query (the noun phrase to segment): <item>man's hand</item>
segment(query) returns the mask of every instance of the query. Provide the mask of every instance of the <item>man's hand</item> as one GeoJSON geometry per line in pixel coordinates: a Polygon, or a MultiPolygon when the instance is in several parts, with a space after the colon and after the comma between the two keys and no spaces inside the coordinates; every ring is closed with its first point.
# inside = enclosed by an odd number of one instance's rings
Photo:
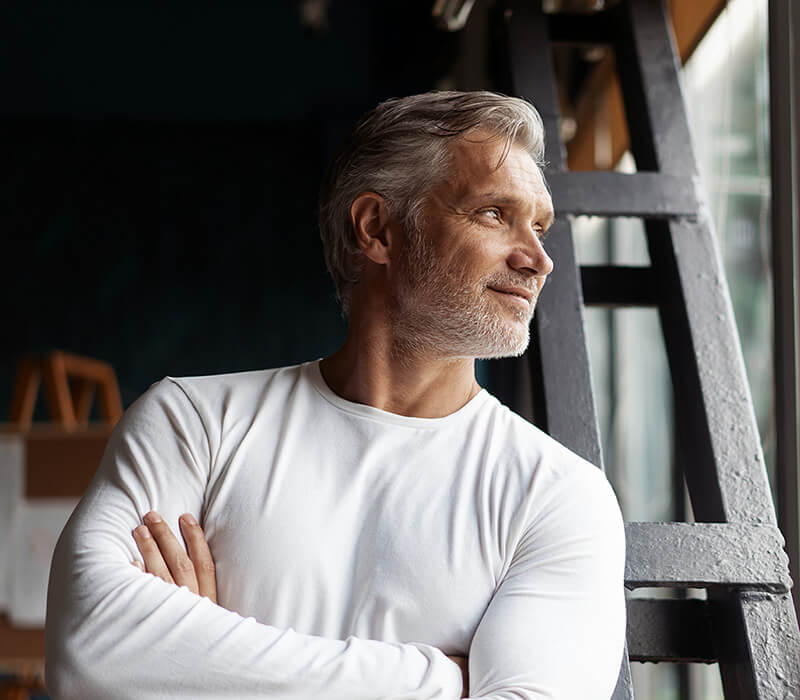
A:
{"type": "Polygon", "coordinates": [[[188,551],[188,555],[168,526],[157,512],[151,511],[144,516],[144,524],[133,530],[133,535],[144,561],[143,565],[137,561],[132,563],[142,570],[155,575],[167,582],[182,586],[186,586],[194,593],[207,597],[213,602],[217,603],[215,569],[215,565],[202,529],[193,516],[187,513],[180,517],[179,522],[182,535],[188,551]]]}
{"type": "Polygon", "coordinates": [[[449,659],[458,665],[462,673],[463,689],[461,698],[467,698],[469,694],[469,682],[468,661],[468,657],[458,656],[448,656],[449,659]]]}
{"type": "MultiPolygon", "coordinates": [[[[202,529],[193,516],[187,513],[179,517],[181,532],[188,551],[188,556],[166,523],[157,512],[152,511],[144,516],[144,524],[133,530],[133,535],[145,563],[133,562],[137,567],[160,578],[169,583],[186,586],[195,593],[209,598],[216,604],[216,590],[215,565],[202,529]]],[[[468,697],[469,689],[468,658],[461,656],[449,656],[448,658],[459,666],[462,673],[463,689],[462,698],[468,697]]]]}

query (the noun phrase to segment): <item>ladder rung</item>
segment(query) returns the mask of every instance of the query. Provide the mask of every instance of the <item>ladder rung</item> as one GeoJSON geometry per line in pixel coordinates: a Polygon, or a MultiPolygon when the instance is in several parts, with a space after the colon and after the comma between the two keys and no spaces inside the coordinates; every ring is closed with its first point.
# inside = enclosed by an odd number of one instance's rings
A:
{"type": "Polygon", "coordinates": [[[713,643],[711,620],[708,601],[697,599],[648,599],[627,599],[627,640],[630,661],[672,662],[704,662],[709,663],[717,661],[713,643]]]}
{"type": "Polygon", "coordinates": [[[698,206],[695,189],[697,184],[689,177],[670,175],[657,172],[646,172],[628,173],[587,171],[549,172],[544,173],[551,190],[556,214],[591,215],[606,217],[624,216],[657,219],[697,216],[698,206]]]}
{"type": "Polygon", "coordinates": [[[657,283],[652,268],[645,266],[584,266],[580,267],[584,301],[585,305],[612,306],[657,306],[660,301],[660,287],[657,283]]]}
{"type": "Polygon", "coordinates": [[[776,526],[744,523],[658,523],[632,522],[625,525],[627,552],[625,583],[628,588],[649,587],[730,587],[779,593],[788,593],[792,583],[788,575],[787,557],[783,549],[784,539],[776,526]]]}

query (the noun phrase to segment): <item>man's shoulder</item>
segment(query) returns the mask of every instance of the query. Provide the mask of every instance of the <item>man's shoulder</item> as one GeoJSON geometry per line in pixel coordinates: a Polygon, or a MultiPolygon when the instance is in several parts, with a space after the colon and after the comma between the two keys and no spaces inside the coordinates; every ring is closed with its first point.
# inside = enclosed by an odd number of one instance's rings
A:
{"type": "Polygon", "coordinates": [[[153,386],[165,383],[172,383],[185,390],[203,393],[221,390],[244,390],[261,387],[277,379],[292,380],[300,375],[308,363],[304,363],[282,367],[215,374],[177,377],[167,376],[153,386]]]}
{"type": "Polygon", "coordinates": [[[497,402],[493,408],[492,431],[486,435],[488,442],[502,443],[495,453],[492,466],[505,494],[517,494],[516,517],[520,527],[519,534],[530,528],[555,528],[563,538],[588,530],[595,530],[604,537],[613,537],[619,548],[622,541],[622,518],[618,502],[612,486],[602,470],[570,449],[524,418],[497,402]]]}
{"type": "Polygon", "coordinates": [[[177,387],[191,398],[208,399],[220,396],[228,398],[239,395],[258,394],[273,385],[297,383],[302,377],[305,369],[311,362],[281,367],[216,374],[177,377],[167,376],[152,386],[151,390],[165,385],[177,387]]]}
{"type": "Polygon", "coordinates": [[[140,406],[144,410],[151,409],[155,403],[176,408],[183,407],[201,414],[219,415],[240,409],[248,411],[263,403],[267,397],[277,393],[289,391],[301,381],[306,368],[311,362],[284,367],[219,374],[175,377],[167,376],[151,385],[130,409],[140,406]]]}
{"type": "Polygon", "coordinates": [[[499,429],[503,442],[504,461],[531,476],[535,475],[541,481],[572,483],[580,482],[590,485],[608,481],[601,469],[576,453],[541,429],[495,399],[491,408],[493,415],[493,430],[499,429]]]}

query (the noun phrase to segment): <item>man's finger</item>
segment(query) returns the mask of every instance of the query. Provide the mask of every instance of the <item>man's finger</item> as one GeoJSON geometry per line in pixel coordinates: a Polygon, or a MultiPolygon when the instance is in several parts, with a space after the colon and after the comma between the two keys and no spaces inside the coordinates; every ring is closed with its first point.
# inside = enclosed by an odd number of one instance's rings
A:
{"type": "Polygon", "coordinates": [[[141,525],[133,530],[133,535],[144,562],[144,571],[155,575],[169,583],[174,583],[172,576],[162,556],[157,544],[146,525],[141,525]]]}
{"type": "Polygon", "coordinates": [[[152,511],[144,516],[144,521],[160,551],[162,557],[168,568],[174,583],[180,586],[186,586],[193,592],[198,593],[198,585],[193,564],[180,543],[166,523],[157,512],[152,511]]]}
{"type": "Polygon", "coordinates": [[[469,680],[468,657],[460,656],[448,656],[449,659],[458,665],[462,673],[462,698],[468,697],[469,693],[469,680]]]}
{"type": "Polygon", "coordinates": [[[217,602],[216,589],[215,564],[203,531],[196,519],[191,514],[187,513],[180,517],[179,522],[181,530],[190,558],[194,565],[200,595],[208,597],[213,603],[217,602]]]}

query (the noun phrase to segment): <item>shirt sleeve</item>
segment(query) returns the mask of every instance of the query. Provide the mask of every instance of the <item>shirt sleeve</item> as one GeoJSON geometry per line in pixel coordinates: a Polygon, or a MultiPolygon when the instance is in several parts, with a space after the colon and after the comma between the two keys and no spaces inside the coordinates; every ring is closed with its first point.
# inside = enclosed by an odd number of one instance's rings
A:
{"type": "Polygon", "coordinates": [[[131,533],[148,510],[158,509],[176,533],[179,514],[189,511],[202,521],[204,496],[209,486],[212,457],[207,431],[189,399],[174,381],[164,380],[153,387],[129,409],[112,434],[97,475],[63,531],[54,554],[49,584],[46,629],[46,684],[54,700],[130,700],[235,698],[332,699],[401,698],[405,700],[454,699],[461,696],[461,670],[438,649],[424,644],[398,644],[352,637],[345,640],[326,639],[265,625],[225,609],[187,590],[140,571],[130,564],[138,555],[131,533]]]}
{"type": "Polygon", "coordinates": [[[580,482],[570,478],[548,487],[548,503],[523,529],[510,564],[473,637],[469,656],[470,698],[486,700],[610,700],[620,671],[624,646],[626,613],[623,582],[625,554],[624,526],[615,495],[602,473],[586,469],[580,482]]]}

